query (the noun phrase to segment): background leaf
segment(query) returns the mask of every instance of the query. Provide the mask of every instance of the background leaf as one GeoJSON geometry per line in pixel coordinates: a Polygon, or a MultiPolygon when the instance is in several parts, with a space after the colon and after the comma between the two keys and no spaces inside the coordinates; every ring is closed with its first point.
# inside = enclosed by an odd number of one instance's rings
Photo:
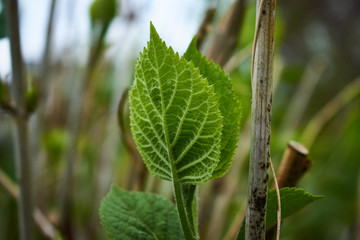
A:
{"type": "MultiPolygon", "coordinates": [[[[283,219],[297,212],[308,205],[324,197],[323,196],[315,195],[305,192],[305,190],[296,188],[287,188],[289,187],[280,189],[281,203],[281,215],[283,219]]],[[[268,230],[277,224],[277,201],[276,190],[274,189],[270,191],[269,190],[268,194],[266,214],[266,229],[268,230]]],[[[245,239],[245,218],[244,220],[237,238],[239,240],[245,239]]]]}
{"type": "Polygon", "coordinates": [[[116,240],[133,240],[146,239],[171,240],[184,239],[178,215],[174,204],[158,195],[154,194],[137,192],[129,192],[113,186],[108,194],[101,203],[100,212],[101,223],[104,227],[109,238],[116,240]]]}
{"type": "Polygon", "coordinates": [[[219,100],[219,108],[222,115],[224,117],[223,122],[223,126],[221,140],[221,155],[219,164],[213,174],[212,178],[217,178],[223,176],[230,168],[237,144],[239,136],[239,132],[241,116],[241,106],[238,95],[237,97],[233,91],[232,83],[229,77],[220,66],[215,64],[212,60],[208,61],[196,48],[196,38],[193,39],[184,55],[184,58],[194,63],[195,67],[199,68],[201,74],[208,80],[209,84],[214,85],[214,90],[219,100]]]}
{"type": "Polygon", "coordinates": [[[130,118],[133,135],[139,151],[150,172],[156,176],[171,181],[175,173],[181,183],[197,184],[207,181],[210,177],[218,164],[220,156],[220,144],[222,125],[222,119],[218,105],[218,101],[213,89],[201,75],[194,65],[182,58],[170,48],[166,47],[165,43],[161,40],[151,23],[150,41],[139,57],[135,72],[135,80],[130,93],[130,118]]]}

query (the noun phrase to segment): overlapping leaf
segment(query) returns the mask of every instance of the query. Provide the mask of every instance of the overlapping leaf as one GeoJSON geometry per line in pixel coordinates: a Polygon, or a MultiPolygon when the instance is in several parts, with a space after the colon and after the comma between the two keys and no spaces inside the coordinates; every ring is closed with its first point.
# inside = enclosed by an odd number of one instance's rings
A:
{"type": "Polygon", "coordinates": [[[100,211],[100,216],[101,222],[109,238],[115,240],[137,240],[141,239],[146,240],[152,240],[156,239],[161,240],[183,240],[184,238],[176,208],[174,204],[158,195],[148,193],[132,192],[128,192],[117,187],[113,186],[109,194],[104,199],[101,204],[100,211]]]}
{"type": "Polygon", "coordinates": [[[218,98],[219,104],[219,109],[223,117],[223,125],[221,143],[221,155],[219,164],[213,174],[212,178],[217,178],[223,176],[230,168],[237,144],[239,133],[241,114],[241,106],[238,98],[234,93],[232,87],[232,83],[228,75],[221,69],[219,65],[215,65],[213,61],[208,61],[196,48],[196,40],[194,37],[188,48],[184,55],[184,58],[194,63],[195,67],[199,68],[201,74],[208,79],[209,84],[214,85],[214,90],[218,98]]]}
{"type": "Polygon", "coordinates": [[[220,146],[222,126],[222,117],[219,110],[218,99],[214,92],[213,87],[208,85],[207,81],[193,64],[182,58],[170,48],[166,47],[165,43],[161,40],[151,23],[150,41],[138,60],[135,72],[135,80],[130,93],[130,119],[133,135],[139,151],[150,172],[159,177],[171,181],[175,174],[181,183],[198,184],[210,179],[219,162],[220,156],[220,146]]]}

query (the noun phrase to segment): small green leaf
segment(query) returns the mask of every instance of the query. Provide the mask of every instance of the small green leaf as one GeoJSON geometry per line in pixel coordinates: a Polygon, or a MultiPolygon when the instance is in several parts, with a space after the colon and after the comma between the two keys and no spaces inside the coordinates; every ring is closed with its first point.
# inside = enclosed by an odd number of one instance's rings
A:
{"type": "Polygon", "coordinates": [[[158,195],[154,194],[137,192],[129,192],[113,186],[108,194],[103,200],[100,207],[100,216],[101,222],[109,238],[115,240],[155,240],[183,240],[184,238],[176,208],[174,204],[158,195]]]}
{"type": "Polygon", "coordinates": [[[153,25],[151,23],[150,41],[141,54],[136,66],[134,82],[130,92],[130,120],[132,132],[139,151],[150,172],[156,176],[171,181],[176,178],[182,183],[195,184],[200,184],[210,179],[219,162],[220,156],[220,145],[222,126],[222,118],[218,104],[218,100],[213,87],[208,85],[207,80],[201,76],[199,70],[190,62],[183,58],[166,46],[157,33],[153,25]]]}
{"type": "MultiPolygon", "coordinates": [[[[296,188],[288,188],[288,187],[280,189],[281,209],[281,214],[282,220],[289,216],[297,212],[308,205],[324,197],[323,196],[315,195],[305,192],[305,190],[296,188]]],[[[266,229],[268,230],[275,226],[277,222],[277,198],[276,191],[275,189],[268,192],[266,214],[266,229]]],[[[245,240],[245,220],[244,218],[237,240],[245,240]]]]}
{"type": "Polygon", "coordinates": [[[214,179],[222,176],[227,173],[231,165],[235,152],[239,135],[239,131],[241,115],[241,105],[239,99],[239,97],[234,94],[231,81],[229,77],[219,65],[215,65],[214,61],[209,61],[196,49],[196,38],[193,39],[184,55],[184,58],[194,63],[195,67],[199,68],[201,74],[208,79],[209,84],[214,85],[214,90],[218,98],[219,104],[219,109],[223,118],[223,125],[221,141],[221,154],[220,161],[212,177],[214,179]]]}

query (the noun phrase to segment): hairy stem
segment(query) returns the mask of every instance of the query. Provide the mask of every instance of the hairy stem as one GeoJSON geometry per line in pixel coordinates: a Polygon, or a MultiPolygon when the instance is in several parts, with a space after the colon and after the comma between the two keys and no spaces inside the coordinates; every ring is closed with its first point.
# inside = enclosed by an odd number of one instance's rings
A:
{"type": "Polygon", "coordinates": [[[31,162],[29,144],[29,132],[26,108],[26,101],[25,97],[26,91],[26,83],[24,77],[25,73],[22,57],[20,43],[18,8],[18,2],[15,0],[8,0],[5,5],[7,16],[7,25],[10,42],[11,60],[13,77],[12,81],[13,87],[13,94],[16,105],[17,114],[15,116],[15,123],[16,127],[15,132],[16,169],[20,190],[18,202],[19,210],[19,223],[21,239],[33,239],[33,225],[34,225],[32,216],[33,208],[32,183],[31,170],[31,162]]]}
{"type": "MultiPolygon", "coordinates": [[[[193,230],[194,228],[190,222],[188,217],[183,195],[183,193],[181,189],[181,185],[178,179],[178,177],[176,171],[173,171],[173,182],[172,180],[174,192],[176,204],[180,219],[181,224],[184,234],[186,240],[194,240],[198,238],[194,236],[195,235],[193,230]]],[[[173,159],[172,154],[170,154],[172,169],[175,169],[175,163],[173,159]]]]}
{"type": "Polygon", "coordinates": [[[265,234],[266,230],[265,223],[267,192],[268,173],[270,153],[271,112],[272,102],[272,73],[273,65],[275,25],[275,14],[276,0],[257,0],[257,18],[253,50],[252,75],[251,133],[250,142],[250,168],[249,177],[248,200],[246,215],[246,226],[245,233],[246,239],[265,239],[265,234]]]}
{"type": "Polygon", "coordinates": [[[197,187],[196,185],[188,184],[181,184],[181,188],[185,204],[185,208],[188,220],[189,224],[190,222],[190,227],[192,227],[192,231],[198,239],[199,232],[198,234],[198,227],[197,206],[197,194],[196,196],[197,187]]]}

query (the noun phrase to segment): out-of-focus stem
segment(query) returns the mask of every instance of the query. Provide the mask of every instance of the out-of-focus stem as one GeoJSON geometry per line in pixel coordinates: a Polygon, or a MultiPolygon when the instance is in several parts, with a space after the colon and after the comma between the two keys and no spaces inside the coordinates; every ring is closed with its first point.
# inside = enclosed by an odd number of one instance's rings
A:
{"type": "Polygon", "coordinates": [[[323,73],[325,66],[324,60],[318,57],[314,57],[309,63],[305,70],[305,71],[301,79],[299,87],[292,98],[288,106],[288,110],[284,118],[284,125],[283,123],[285,133],[295,131],[299,124],[308,104],[314,90],[316,86],[320,79],[322,73],[323,73]]]}
{"type": "Polygon", "coordinates": [[[41,79],[42,77],[42,83],[39,85],[40,87],[39,91],[41,100],[46,101],[46,97],[48,88],[49,81],[48,78],[50,70],[49,68],[51,59],[51,47],[53,35],[53,30],[56,1],[57,0],[52,0],[51,3],[49,16],[46,35],[46,39],[44,52],[42,62],[42,74],[41,79]]]}
{"type": "Polygon", "coordinates": [[[13,96],[15,101],[15,105],[17,112],[15,116],[15,138],[16,170],[20,191],[18,201],[18,209],[20,233],[21,239],[33,239],[33,219],[32,217],[33,207],[31,161],[29,145],[29,136],[28,121],[26,107],[26,101],[25,97],[26,91],[25,72],[22,57],[20,43],[20,41],[18,7],[18,0],[8,0],[5,5],[6,9],[7,26],[10,42],[10,48],[11,56],[13,96]]]}
{"type": "MultiPolygon", "coordinates": [[[[41,230],[45,236],[46,236],[51,239],[55,239],[56,235],[56,230],[55,228],[41,211],[41,210],[35,207],[34,209],[33,216],[35,222],[41,230]]],[[[12,197],[17,200],[18,200],[19,196],[19,189],[17,185],[0,169],[0,186],[12,197]]]]}
{"type": "Polygon", "coordinates": [[[349,103],[357,96],[359,95],[360,91],[360,77],[358,77],[350,83],[344,88],[331,100],[313,117],[307,125],[302,135],[302,141],[310,150],[313,143],[320,132],[327,122],[331,120],[341,109],[349,103]]]}
{"type": "Polygon", "coordinates": [[[142,161],[141,155],[139,153],[136,148],[135,142],[133,140],[130,133],[127,129],[125,122],[125,116],[126,102],[128,97],[128,93],[129,89],[127,87],[123,92],[120,99],[117,111],[118,119],[118,123],[120,130],[120,135],[125,148],[129,153],[132,159],[130,172],[128,179],[128,190],[144,190],[146,171],[145,165],[142,161]]]}
{"type": "Polygon", "coordinates": [[[220,24],[217,30],[216,36],[210,45],[207,54],[206,54],[209,59],[213,59],[215,63],[219,64],[220,66],[224,66],[229,59],[235,48],[237,43],[238,36],[243,20],[245,12],[245,0],[237,0],[232,7],[229,14],[227,14],[225,19],[220,24]]]}
{"type": "Polygon", "coordinates": [[[206,12],[205,16],[200,26],[196,35],[197,36],[197,40],[196,42],[197,46],[196,46],[198,50],[200,50],[206,38],[209,33],[211,28],[211,24],[215,15],[216,8],[209,8],[206,12]]]}
{"type": "Polygon", "coordinates": [[[246,221],[245,236],[247,240],[254,239],[264,240],[266,231],[265,224],[268,174],[270,151],[271,118],[272,98],[272,79],[274,48],[275,26],[275,16],[276,0],[257,0],[257,17],[253,49],[252,88],[251,123],[250,152],[250,168],[249,177],[248,200],[246,215],[246,221]]]}
{"type": "Polygon", "coordinates": [[[76,148],[80,130],[80,123],[82,110],[84,99],[85,88],[89,83],[102,52],[104,46],[104,42],[106,34],[108,28],[108,24],[102,27],[101,31],[96,40],[91,50],[83,77],[78,80],[79,81],[75,89],[75,94],[73,95],[75,99],[70,106],[69,114],[68,119],[68,127],[71,134],[66,154],[66,167],[63,180],[60,187],[60,224],[63,229],[63,231],[67,232],[68,237],[71,238],[71,233],[69,221],[70,221],[69,214],[71,207],[71,185],[74,169],[74,165],[76,157],[76,148]]]}

